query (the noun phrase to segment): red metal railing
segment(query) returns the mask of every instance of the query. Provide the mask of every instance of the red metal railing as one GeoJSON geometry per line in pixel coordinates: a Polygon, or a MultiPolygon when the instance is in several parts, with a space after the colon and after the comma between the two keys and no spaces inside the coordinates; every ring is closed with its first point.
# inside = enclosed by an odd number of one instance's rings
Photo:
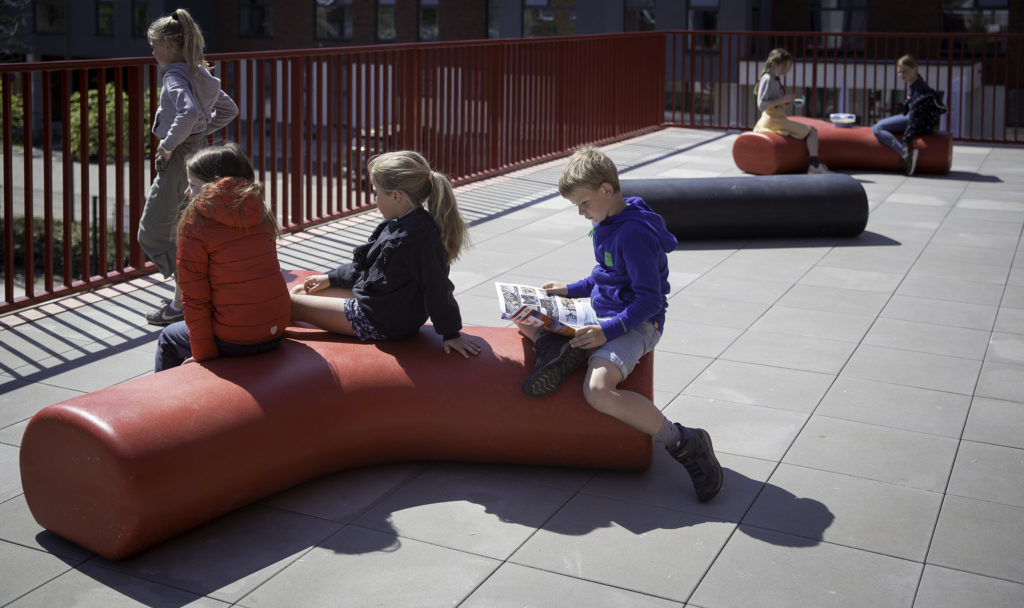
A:
{"type": "MultiPolygon", "coordinates": [[[[267,189],[267,201],[285,228],[292,231],[366,208],[371,203],[363,169],[371,155],[387,149],[410,148],[422,151],[436,167],[458,181],[476,179],[558,155],[584,141],[608,141],[662,125],[662,113],[657,99],[620,93],[619,82],[641,91],[663,86],[662,39],[653,35],[452,43],[210,55],[214,71],[241,109],[238,118],[210,141],[237,140],[250,154],[267,189]],[[596,60],[609,67],[598,71],[590,69],[596,60]]],[[[148,129],[160,93],[157,66],[148,58],[101,61],[67,61],[0,66],[3,108],[3,205],[4,296],[0,312],[152,271],[137,242],[138,221],[155,166],[149,153],[158,144],[148,129]]]]}
{"type": "MultiPolygon", "coordinates": [[[[894,60],[906,51],[918,55],[928,83],[945,91],[951,110],[943,123],[959,140],[1019,143],[1024,123],[1022,36],[709,32],[652,32],[635,34],[399,45],[211,55],[215,73],[240,107],[240,116],[210,141],[236,140],[251,154],[273,211],[290,232],[366,208],[371,203],[363,169],[370,155],[389,149],[416,148],[456,182],[478,179],[564,154],[583,142],[604,143],[667,125],[703,128],[749,128],[756,119],[753,92],[764,56],[775,46],[787,47],[797,59],[786,86],[808,92],[807,115],[824,116],[833,111],[856,113],[865,123],[894,112],[902,90],[895,79],[894,60]]],[[[137,242],[138,221],[155,166],[149,153],[157,144],[148,131],[159,89],[157,65],[149,58],[0,65],[2,123],[3,267],[4,296],[0,313],[152,271],[137,242]]]]}

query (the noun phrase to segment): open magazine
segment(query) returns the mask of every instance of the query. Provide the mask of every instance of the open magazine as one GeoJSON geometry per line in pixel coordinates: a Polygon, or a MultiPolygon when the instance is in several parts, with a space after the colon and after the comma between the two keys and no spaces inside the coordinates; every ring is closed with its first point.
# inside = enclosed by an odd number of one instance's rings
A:
{"type": "Polygon", "coordinates": [[[597,316],[587,299],[575,299],[547,294],[543,288],[525,285],[502,283],[495,282],[498,298],[501,318],[511,320],[519,324],[541,328],[547,331],[567,336],[573,336],[576,328],[597,323],[597,316]]]}

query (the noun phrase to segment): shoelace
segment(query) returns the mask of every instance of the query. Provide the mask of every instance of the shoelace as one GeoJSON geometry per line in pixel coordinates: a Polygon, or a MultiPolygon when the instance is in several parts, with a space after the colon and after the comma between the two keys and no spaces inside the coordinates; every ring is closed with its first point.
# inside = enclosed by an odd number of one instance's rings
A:
{"type": "MultiPolygon", "coordinates": [[[[691,477],[702,478],[708,476],[708,471],[704,470],[697,458],[698,454],[686,454],[682,456],[682,459],[677,458],[683,465],[691,477]]],[[[699,448],[694,452],[702,452],[699,448]]]]}

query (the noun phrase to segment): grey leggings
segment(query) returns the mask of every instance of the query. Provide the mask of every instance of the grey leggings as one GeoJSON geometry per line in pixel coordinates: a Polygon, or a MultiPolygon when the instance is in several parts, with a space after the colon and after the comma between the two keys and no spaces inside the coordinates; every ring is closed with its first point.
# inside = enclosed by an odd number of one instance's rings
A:
{"type": "Polygon", "coordinates": [[[170,160],[164,161],[162,157],[157,158],[157,175],[150,187],[140,221],[138,236],[140,244],[148,257],[165,277],[169,277],[176,272],[176,232],[179,215],[187,201],[184,193],[188,186],[185,162],[187,158],[207,145],[206,135],[198,134],[191,136],[173,150],[170,160]]]}

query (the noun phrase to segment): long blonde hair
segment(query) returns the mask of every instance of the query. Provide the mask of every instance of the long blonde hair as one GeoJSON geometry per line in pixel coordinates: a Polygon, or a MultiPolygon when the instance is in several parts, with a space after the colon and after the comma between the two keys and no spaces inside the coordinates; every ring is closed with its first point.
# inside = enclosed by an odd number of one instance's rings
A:
{"type": "Polygon", "coordinates": [[[780,48],[775,48],[770,52],[763,65],[763,68],[760,77],[767,73],[771,73],[773,67],[784,64],[793,60],[792,54],[788,50],[780,48]]]}
{"type": "Polygon", "coordinates": [[[440,231],[442,244],[446,252],[448,263],[453,263],[469,244],[468,229],[458,210],[456,198],[450,182],[446,176],[432,170],[425,158],[416,151],[403,150],[380,154],[370,159],[367,166],[370,179],[381,191],[395,191],[405,193],[414,204],[424,204],[440,231]]]}
{"type": "Polygon", "coordinates": [[[148,27],[147,36],[151,43],[158,40],[164,40],[172,42],[180,48],[186,63],[194,74],[201,67],[210,68],[204,57],[205,40],[198,25],[186,9],[178,8],[169,15],[157,19],[148,27]]]}

